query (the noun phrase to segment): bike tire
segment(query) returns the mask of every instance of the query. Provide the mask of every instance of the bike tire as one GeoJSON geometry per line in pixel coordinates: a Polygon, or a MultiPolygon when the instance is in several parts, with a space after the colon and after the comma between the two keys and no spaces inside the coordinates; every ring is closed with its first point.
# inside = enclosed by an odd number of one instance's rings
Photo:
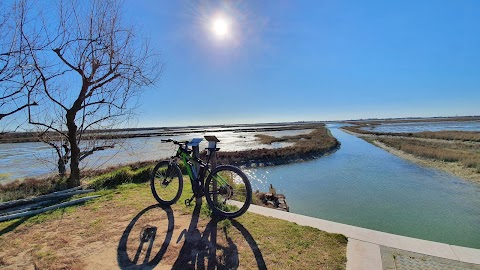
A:
{"type": "Polygon", "coordinates": [[[252,188],[247,176],[237,167],[228,165],[222,165],[214,169],[207,178],[205,184],[205,195],[207,202],[215,215],[231,218],[239,217],[246,212],[250,205],[252,200],[252,188]],[[234,207],[226,202],[230,200],[236,202],[234,207]]]}
{"type": "Polygon", "coordinates": [[[150,181],[151,190],[154,197],[160,205],[171,205],[178,201],[181,195],[183,188],[183,177],[180,169],[177,164],[172,164],[168,161],[160,161],[154,168],[150,181]]]}

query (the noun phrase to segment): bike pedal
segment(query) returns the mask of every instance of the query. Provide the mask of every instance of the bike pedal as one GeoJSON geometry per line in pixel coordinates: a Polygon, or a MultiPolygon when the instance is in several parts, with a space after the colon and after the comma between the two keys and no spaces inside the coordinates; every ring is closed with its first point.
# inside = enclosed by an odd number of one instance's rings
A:
{"type": "Polygon", "coordinates": [[[191,202],[194,200],[195,196],[194,194],[190,199],[186,199],[185,202],[184,202],[187,207],[191,206],[191,202]]]}

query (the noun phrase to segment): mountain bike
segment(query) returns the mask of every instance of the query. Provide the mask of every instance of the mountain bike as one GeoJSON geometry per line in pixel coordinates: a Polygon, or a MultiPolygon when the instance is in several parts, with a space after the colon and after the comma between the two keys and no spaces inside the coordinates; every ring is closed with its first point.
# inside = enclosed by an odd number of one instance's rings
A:
{"type": "Polygon", "coordinates": [[[175,157],[174,155],[168,160],[160,161],[155,167],[153,171],[150,183],[153,195],[158,202],[162,205],[170,205],[176,203],[180,197],[183,189],[183,176],[178,161],[180,158],[184,165],[192,187],[193,195],[190,199],[186,199],[185,204],[190,205],[194,198],[200,198],[204,195],[207,202],[214,214],[228,218],[234,218],[239,216],[246,212],[252,200],[252,190],[251,185],[246,175],[237,167],[229,165],[222,165],[210,170],[210,159],[220,148],[207,148],[206,161],[192,155],[192,150],[188,148],[189,142],[187,141],[181,142],[170,139],[161,142],[170,142],[178,146],[175,157]],[[230,202],[235,202],[235,206],[230,202]]]}

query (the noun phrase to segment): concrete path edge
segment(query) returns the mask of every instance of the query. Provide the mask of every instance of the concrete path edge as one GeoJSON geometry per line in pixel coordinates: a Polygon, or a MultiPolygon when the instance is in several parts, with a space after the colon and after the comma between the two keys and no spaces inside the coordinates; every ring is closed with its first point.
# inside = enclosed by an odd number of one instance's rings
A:
{"type": "Polygon", "coordinates": [[[413,252],[467,263],[480,264],[480,250],[471,248],[463,247],[419,239],[387,233],[368,229],[315,218],[294,213],[281,211],[255,205],[251,205],[248,211],[253,213],[285,220],[293,222],[300,225],[313,227],[327,232],[343,234],[349,239],[347,247],[347,269],[382,269],[380,246],[384,246],[413,252]]]}

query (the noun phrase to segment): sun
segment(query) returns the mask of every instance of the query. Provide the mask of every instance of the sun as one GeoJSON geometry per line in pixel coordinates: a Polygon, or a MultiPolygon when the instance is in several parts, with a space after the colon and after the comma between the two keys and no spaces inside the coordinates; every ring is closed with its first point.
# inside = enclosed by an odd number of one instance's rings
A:
{"type": "Polygon", "coordinates": [[[219,39],[224,39],[228,38],[231,32],[230,21],[228,18],[221,16],[217,16],[212,19],[211,24],[211,31],[214,36],[219,39]]]}

